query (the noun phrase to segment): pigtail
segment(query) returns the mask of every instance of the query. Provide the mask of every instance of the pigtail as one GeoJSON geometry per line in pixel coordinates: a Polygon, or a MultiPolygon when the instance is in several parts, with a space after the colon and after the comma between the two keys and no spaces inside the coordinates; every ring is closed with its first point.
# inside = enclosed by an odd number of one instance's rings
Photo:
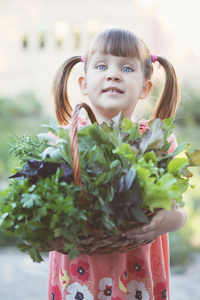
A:
{"type": "Polygon", "coordinates": [[[71,119],[72,109],[72,107],[70,103],[69,98],[67,87],[69,76],[71,72],[73,67],[78,63],[81,62],[81,56],[74,56],[63,63],[58,70],[54,78],[52,88],[54,96],[56,117],[61,125],[65,125],[69,123],[71,119]]]}
{"type": "Polygon", "coordinates": [[[176,73],[172,65],[166,58],[159,56],[158,55],[157,60],[163,67],[165,71],[166,78],[165,81],[165,85],[160,98],[155,109],[154,113],[152,117],[153,119],[158,118],[163,119],[171,117],[175,115],[180,99],[180,93],[179,86],[177,78],[176,73]]]}

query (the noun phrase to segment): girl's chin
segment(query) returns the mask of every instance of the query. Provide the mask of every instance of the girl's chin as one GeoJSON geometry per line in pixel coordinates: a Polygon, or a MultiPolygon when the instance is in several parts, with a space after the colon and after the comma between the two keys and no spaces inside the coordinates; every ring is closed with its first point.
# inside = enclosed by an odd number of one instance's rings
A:
{"type": "Polygon", "coordinates": [[[118,105],[114,105],[107,103],[106,103],[102,109],[106,112],[106,114],[116,115],[121,111],[124,109],[122,107],[118,105]]]}

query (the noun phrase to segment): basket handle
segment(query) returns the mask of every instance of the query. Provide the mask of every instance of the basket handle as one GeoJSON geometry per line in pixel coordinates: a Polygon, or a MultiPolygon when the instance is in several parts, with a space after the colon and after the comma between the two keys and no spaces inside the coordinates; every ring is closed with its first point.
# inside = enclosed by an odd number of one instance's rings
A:
{"type": "MultiPolygon", "coordinates": [[[[90,106],[85,103],[82,102],[77,105],[73,111],[71,119],[70,137],[71,139],[71,149],[73,165],[74,175],[74,182],[81,187],[82,187],[82,181],[81,174],[79,157],[78,140],[78,118],[80,110],[83,108],[85,109],[87,113],[92,124],[96,121],[98,125],[98,123],[94,114],[90,106]]],[[[85,204],[83,197],[83,190],[81,190],[80,195],[81,193],[80,202],[80,206],[84,208],[85,204]]]]}

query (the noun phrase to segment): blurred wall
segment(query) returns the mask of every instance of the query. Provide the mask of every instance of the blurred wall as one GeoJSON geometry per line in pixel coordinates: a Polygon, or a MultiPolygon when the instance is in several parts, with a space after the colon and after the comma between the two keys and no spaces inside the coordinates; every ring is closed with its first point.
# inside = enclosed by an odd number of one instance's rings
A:
{"type": "MultiPolygon", "coordinates": [[[[70,56],[75,55],[82,55],[86,46],[92,35],[105,28],[113,26],[117,27],[121,27],[132,30],[145,41],[153,53],[157,53],[167,57],[173,62],[180,78],[190,79],[199,74],[200,66],[200,59],[191,52],[191,48],[180,56],[176,51],[175,46],[175,42],[172,30],[167,29],[159,16],[156,4],[144,6],[144,1],[130,0],[83,0],[0,0],[0,97],[7,96],[13,96],[25,91],[33,91],[40,99],[45,109],[49,109],[50,91],[51,85],[55,72],[63,61],[70,56]]],[[[82,100],[72,73],[72,91],[73,99],[78,102],[82,100]]],[[[76,66],[82,72],[82,66],[76,66]]]]}

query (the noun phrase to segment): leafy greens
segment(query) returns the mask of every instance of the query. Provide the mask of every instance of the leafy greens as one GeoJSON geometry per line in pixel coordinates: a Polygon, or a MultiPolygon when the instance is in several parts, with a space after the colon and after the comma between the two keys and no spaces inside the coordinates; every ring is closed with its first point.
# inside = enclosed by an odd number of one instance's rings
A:
{"type": "Polygon", "coordinates": [[[142,223],[149,222],[144,212],[145,208],[153,211],[158,208],[171,209],[172,199],[183,205],[182,196],[189,186],[189,178],[193,175],[187,168],[191,166],[200,165],[200,151],[186,152],[185,158],[176,156],[186,147],[187,143],[180,144],[172,154],[167,153],[171,145],[168,140],[174,128],[173,118],[164,120],[156,119],[149,122],[149,127],[142,135],[139,130],[139,123],[133,123],[120,113],[108,123],[87,125],[79,129],[78,134],[79,153],[82,182],[82,188],[78,186],[74,183],[73,167],[70,142],[70,128],[61,128],[52,118],[49,125],[44,125],[52,134],[28,135],[12,138],[11,151],[19,158],[20,166],[10,178],[8,188],[0,192],[0,227],[19,236],[24,241],[19,246],[20,251],[28,251],[34,261],[40,262],[42,258],[38,249],[45,250],[54,238],[64,238],[67,242],[64,249],[69,255],[71,259],[80,253],[77,248],[80,231],[87,237],[89,228],[109,232],[111,236],[132,227],[130,221],[137,220],[142,223]],[[83,189],[84,207],[80,206],[80,189],[83,189]]]}

